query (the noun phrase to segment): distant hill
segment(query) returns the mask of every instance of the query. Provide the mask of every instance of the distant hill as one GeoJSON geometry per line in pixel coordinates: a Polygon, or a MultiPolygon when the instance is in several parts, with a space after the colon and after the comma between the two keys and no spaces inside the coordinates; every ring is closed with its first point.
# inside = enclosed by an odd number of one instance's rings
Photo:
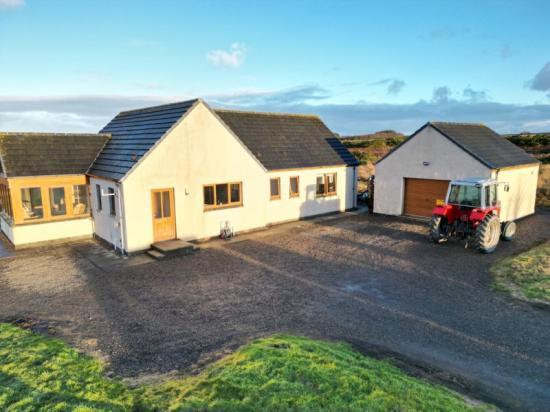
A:
{"type": "Polygon", "coordinates": [[[361,135],[349,136],[339,136],[342,142],[356,157],[360,161],[359,174],[359,186],[361,190],[365,188],[368,177],[374,173],[374,163],[379,159],[387,154],[391,149],[405,140],[407,136],[401,133],[391,130],[384,130],[373,133],[361,135]]]}
{"type": "Polygon", "coordinates": [[[340,136],[340,140],[344,141],[371,140],[381,139],[398,138],[402,138],[406,136],[399,132],[392,130],[384,130],[373,133],[369,134],[358,135],[346,136],[340,136]]]}

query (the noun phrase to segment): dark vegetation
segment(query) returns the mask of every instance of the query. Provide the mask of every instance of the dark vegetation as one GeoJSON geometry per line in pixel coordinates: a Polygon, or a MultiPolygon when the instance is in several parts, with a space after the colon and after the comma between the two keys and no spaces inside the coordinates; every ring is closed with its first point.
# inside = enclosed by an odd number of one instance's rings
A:
{"type": "Polygon", "coordinates": [[[343,143],[356,157],[360,161],[359,174],[359,190],[365,190],[367,185],[367,180],[374,172],[374,164],[396,146],[403,142],[406,138],[404,134],[390,130],[386,130],[370,134],[340,137],[343,143]]]}
{"type": "Polygon", "coordinates": [[[550,164],[550,133],[537,133],[533,134],[529,133],[522,133],[515,135],[504,135],[508,140],[522,148],[535,157],[543,164],[550,164]]]}

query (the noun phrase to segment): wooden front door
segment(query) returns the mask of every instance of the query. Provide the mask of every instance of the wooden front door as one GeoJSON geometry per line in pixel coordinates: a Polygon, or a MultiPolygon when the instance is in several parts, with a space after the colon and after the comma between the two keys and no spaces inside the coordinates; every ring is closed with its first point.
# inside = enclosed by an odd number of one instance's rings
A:
{"type": "Polygon", "coordinates": [[[176,238],[175,214],[174,201],[174,193],[173,189],[157,189],[151,191],[152,197],[152,213],[153,221],[154,241],[157,242],[167,240],[171,240],[176,238]]]}
{"type": "Polygon", "coordinates": [[[403,213],[407,215],[427,217],[431,216],[434,207],[437,199],[445,200],[447,189],[449,182],[448,180],[420,179],[412,178],[405,178],[404,208],[403,213]]]}

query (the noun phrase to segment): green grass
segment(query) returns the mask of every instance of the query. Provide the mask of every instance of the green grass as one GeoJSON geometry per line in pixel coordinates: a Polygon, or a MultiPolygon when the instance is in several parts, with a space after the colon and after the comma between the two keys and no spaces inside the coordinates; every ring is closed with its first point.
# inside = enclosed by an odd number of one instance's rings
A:
{"type": "Polygon", "coordinates": [[[549,241],[519,255],[507,258],[498,262],[491,268],[491,272],[495,278],[495,285],[498,289],[510,291],[515,295],[524,299],[542,301],[550,303],[550,241],[549,241]]]}
{"type": "Polygon", "coordinates": [[[102,368],[98,362],[72,349],[59,340],[43,337],[7,324],[0,324],[0,410],[17,411],[33,411],[38,409],[52,411],[185,410],[250,410],[411,411],[462,411],[491,409],[486,405],[469,403],[452,391],[409,376],[385,361],[375,360],[359,354],[345,344],[335,344],[298,337],[281,335],[257,340],[219,361],[198,375],[131,389],[117,380],[106,379],[102,368]]]}
{"type": "Polygon", "coordinates": [[[0,410],[17,411],[34,411],[41,407],[45,410],[54,411],[120,411],[131,410],[135,403],[135,396],[123,385],[119,382],[106,379],[101,365],[95,360],[79,353],[61,341],[44,337],[7,324],[0,324],[0,410]]]}

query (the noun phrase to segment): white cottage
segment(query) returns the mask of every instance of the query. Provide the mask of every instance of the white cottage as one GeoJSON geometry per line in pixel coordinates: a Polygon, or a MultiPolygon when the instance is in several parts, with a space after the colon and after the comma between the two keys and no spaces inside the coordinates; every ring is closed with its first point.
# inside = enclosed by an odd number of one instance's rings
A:
{"type": "Polygon", "coordinates": [[[391,215],[406,215],[430,217],[437,199],[445,199],[449,180],[473,177],[487,179],[491,178],[509,184],[510,191],[504,191],[503,186],[499,186],[499,198],[502,204],[502,221],[517,219],[534,213],[539,165],[537,160],[515,145],[486,126],[481,124],[430,122],[422,127],[377,163],[375,177],[374,212],[391,215]]]}
{"type": "Polygon", "coordinates": [[[237,232],[264,227],[271,224],[355,208],[357,161],[317,116],[214,110],[199,99],[179,103],[123,112],[117,115],[101,132],[112,136],[88,172],[95,235],[127,253],[149,249],[152,244],[172,239],[194,240],[218,236],[226,221],[237,232]]]}

